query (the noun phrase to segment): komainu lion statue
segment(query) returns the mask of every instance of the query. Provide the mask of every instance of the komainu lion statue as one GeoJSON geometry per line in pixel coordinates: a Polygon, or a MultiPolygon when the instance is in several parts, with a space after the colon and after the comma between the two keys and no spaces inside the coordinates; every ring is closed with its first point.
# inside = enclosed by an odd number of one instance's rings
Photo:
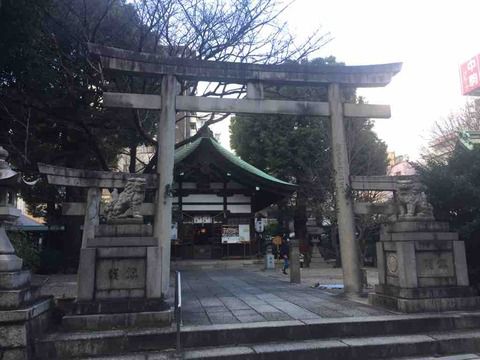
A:
{"type": "Polygon", "coordinates": [[[140,212],[141,204],[143,203],[145,196],[146,180],[143,178],[129,178],[123,191],[119,195],[116,188],[112,193],[112,201],[105,207],[105,213],[107,220],[126,218],[143,218],[140,212]]]}
{"type": "Polygon", "coordinates": [[[420,182],[411,180],[398,180],[398,190],[395,197],[397,210],[397,215],[399,219],[413,219],[417,218],[426,219],[433,219],[433,206],[428,202],[424,191],[424,187],[420,182]]]}

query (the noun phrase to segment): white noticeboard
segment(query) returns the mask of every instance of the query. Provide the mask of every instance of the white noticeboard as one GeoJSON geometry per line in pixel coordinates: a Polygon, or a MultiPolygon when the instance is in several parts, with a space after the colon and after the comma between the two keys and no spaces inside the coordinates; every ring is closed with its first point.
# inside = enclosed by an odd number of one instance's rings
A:
{"type": "Polygon", "coordinates": [[[239,241],[242,242],[250,242],[250,225],[248,224],[240,224],[239,226],[238,224],[239,230],[239,241]]]}
{"type": "Polygon", "coordinates": [[[222,243],[229,243],[227,244],[234,243],[238,243],[239,241],[239,227],[236,225],[223,225],[222,228],[222,243]]]}

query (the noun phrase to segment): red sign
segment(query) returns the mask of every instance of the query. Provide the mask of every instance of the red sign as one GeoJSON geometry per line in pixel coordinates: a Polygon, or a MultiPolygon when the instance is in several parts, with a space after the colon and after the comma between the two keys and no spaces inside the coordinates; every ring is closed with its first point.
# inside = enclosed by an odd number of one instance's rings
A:
{"type": "Polygon", "coordinates": [[[480,95],[480,54],[463,63],[460,67],[460,71],[462,90],[462,95],[480,95]]]}

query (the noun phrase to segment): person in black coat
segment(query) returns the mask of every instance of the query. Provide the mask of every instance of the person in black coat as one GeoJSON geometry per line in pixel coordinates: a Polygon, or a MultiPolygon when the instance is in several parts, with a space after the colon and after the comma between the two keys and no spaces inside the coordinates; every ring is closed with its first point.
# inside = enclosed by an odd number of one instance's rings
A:
{"type": "Polygon", "coordinates": [[[282,244],[280,247],[280,256],[284,261],[283,269],[282,270],[283,274],[287,274],[286,270],[288,269],[289,265],[289,245],[286,239],[284,237],[282,240],[282,244]]]}

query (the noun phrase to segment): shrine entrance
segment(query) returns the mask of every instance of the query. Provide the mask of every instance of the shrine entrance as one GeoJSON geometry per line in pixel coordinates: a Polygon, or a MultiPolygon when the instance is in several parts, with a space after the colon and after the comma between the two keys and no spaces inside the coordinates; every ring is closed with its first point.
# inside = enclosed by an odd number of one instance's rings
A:
{"type": "MultiPolygon", "coordinates": [[[[174,202],[174,182],[178,182],[178,176],[174,172],[174,164],[177,160],[175,152],[175,128],[177,112],[209,112],[224,113],[275,114],[330,117],[332,129],[332,147],[339,234],[344,277],[345,293],[359,293],[362,289],[361,272],[359,260],[359,249],[356,241],[350,181],[349,165],[344,122],[346,118],[390,118],[390,109],[388,105],[357,104],[353,98],[347,99],[344,95],[353,88],[386,86],[401,68],[401,63],[362,66],[298,65],[266,65],[171,58],[107,47],[96,44],[89,44],[89,52],[98,59],[105,71],[120,72],[134,76],[157,77],[161,85],[159,94],[103,93],[103,105],[107,107],[158,110],[159,114],[157,137],[158,146],[155,184],[157,191],[156,200],[149,212],[153,215],[153,236],[158,246],[155,261],[160,274],[161,293],[166,294],[169,288],[171,251],[172,209],[174,202]],[[179,93],[178,81],[204,81],[225,84],[244,84],[246,99],[185,96],[179,93]],[[322,87],[328,95],[328,102],[264,100],[264,85],[322,87]]],[[[248,198],[250,213],[255,211],[253,204],[264,207],[284,196],[286,189],[291,190],[291,184],[283,182],[264,173],[260,174],[248,165],[237,166],[238,172],[246,174],[234,180],[229,177],[230,171],[222,172],[223,180],[217,183],[222,187],[217,188],[210,186],[210,196],[218,192],[223,202],[213,204],[216,209],[205,209],[206,204],[202,204],[203,210],[223,212],[241,212],[248,203],[235,204],[235,196],[242,195],[242,201],[248,198]],[[257,199],[257,193],[231,194],[236,184],[245,185],[245,181],[250,182],[256,190],[266,187],[267,191],[257,199]]],[[[236,161],[224,157],[225,170],[236,161]]],[[[89,219],[86,215],[87,228],[94,228],[95,219],[89,219]]],[[[195,182],[195,191],[203,190],[204,182],[195,182]]],[[[208,170],[216,169],[217,163],[211,160],[208,170]]],[[[183,202],[183,194],[176,201],[180,207],[183,202]]],[[[189,198],[198,201],[198,193],[189,198]]],[[[187,207],[179,212],[187,212],[187,207]]]]}

